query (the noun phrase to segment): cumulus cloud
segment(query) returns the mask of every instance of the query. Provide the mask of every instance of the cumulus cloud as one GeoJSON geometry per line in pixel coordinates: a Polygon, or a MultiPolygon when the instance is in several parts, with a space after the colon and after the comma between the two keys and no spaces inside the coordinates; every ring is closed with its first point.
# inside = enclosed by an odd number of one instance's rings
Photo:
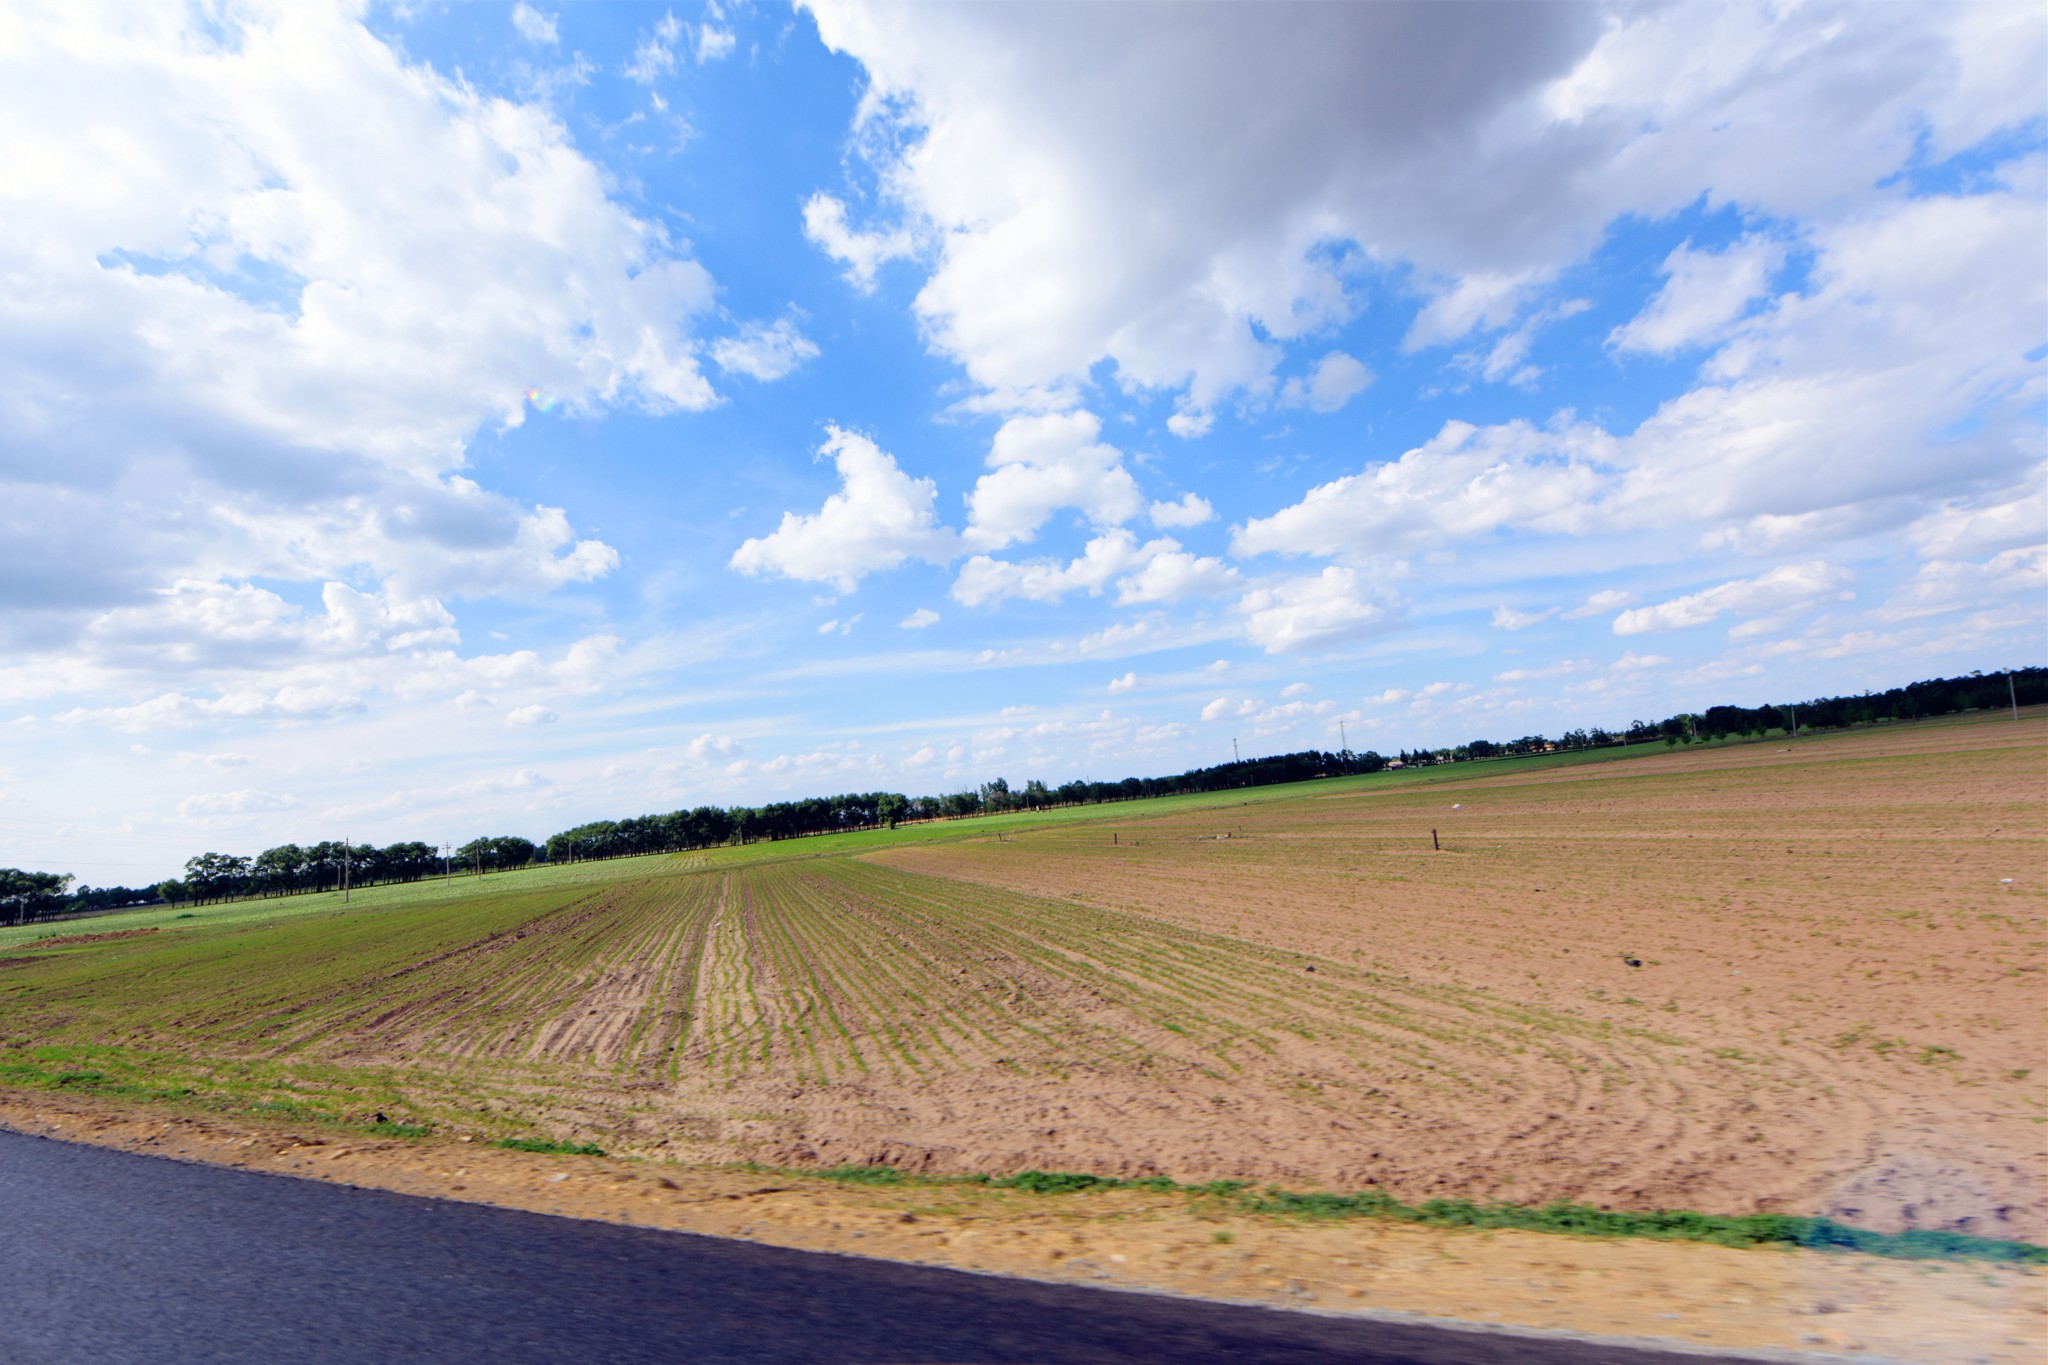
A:
{"type": "Polygon", "coordinates": [[[1115,530],[1089,540],[1080,556],[1065,564],[1055,559],[1007,561],[980,554],[965,561],[951,591],[952,598],[968,606],[988,605],[1011,597],[1050,603],[1078,590],[1100,595],[1111,579],[1143,562],[1144,550],[1129,531],[1115,530]]]}
{"type": "MultiPolygon", "coordinates": [[[[941,256],[917,303],[934,338],[988,392],[1027,392],[1081,380],[1098,360],[1109,358],[1128,385],[1185,388],[1191,401],[1175,434],[1194,435],[1217,398],[1269,376],[1285,341],[1349,314],[1343,268],[1317,249],[1335,237],[1377,242],[1391,206],[1420,199],[1397,189],[1421,146],[1465,145],[1599,32],[1592,15],[1510,8],[1482,27],[1373,6],[1305,10],[1286,26],[1224,6],[1191,14],[1164,45],[1145,14],[1114,6],[1077,10],[1058,26],[1003,7],[893,8],[822,2],[812,7],[826,42],[863,62],[871,82],[866,119],[900,118],[904,128],[884,175],[907,218],[931,225],[941,256]],[[1464,75],[1458,83],[1426,83],[1419,74],[1451,63],[1464,75]],[[1238,114],[1247,101],[1265,114],[1249,125],[1238,114]]],[[[1473,208],[1466,202],[1443,214],[1446,228],[1469,240],[1473,208]]],[[[1520,176],[1501,202],[1523,198],[1520,176]]],[[[1431,240],[1422,223],[1402,240],[1431,240]]]]}
{"type": "Polygon", "coordinates": [[[1404,338],[1401,349],[1410,352],[1460,339],[1477,328],[1502,328],[1512,320],[1524,301],[1548,280],[1549,271],[1539,270],[1505,273],[1475,271],[1442,287],[1418,314],[1404,338]]]}
{"type": "Polygon", "coordinates": [[[767,536],[747,539],[730,558],[732,568],[751,575],[773,574],[801,580],[830,583],[841,592],[851,592],[860,577],[919,557],[933,563],[947,563],[955,553],[957,535],[935,521],[936,487],[929,479],[913,479],[901,470],[894,458],[865,436],[832,425],[818,455],[834,459],[842,485],[815,514],[785,513],[777,530],[767,536]]]}
{"type": "Polygon", "coordinates": [[[1697,251],[1689,243],[1673,251],[1662,266],[1667,282],[1640,315],[1611,334],[1608,344],[1618,349],[1666,353],[1716,338],[1724,327],[1741,315],[1751,301],[1767,293],[1772,277],[1783,264],[1785,252],[1780,242],[1752,233],[1719,252],[1697,251]]]}
{"type": "Polygon", "coordinates": [[[804,362],[819,355],[819,347],[800,332],[793,318],[785,317],[771,324],[755,322],[745,324],[738,335],[719,339],[711,345],[711,355],[722,371],[732,374],[740,374],[766,383],[786,377],[804,362]]]}
{"type": "Polygon", "coordinates": [[[560,718],[557,712],[544,705],[532,704],[514,709],[507,714],[504,724],[509,728],[525,728],[557,723],[560,718]]]}
{"type": "Polygon", "coordinates": [[[1134,479],[1122,464],[1122,451],[1099,440],[1101,420],[1088,411],[1013,417],[998,429],[986,461],[991,472],[981,477],[967,499],[969,521],[962,538],[972,548],[995,549],[1032,538],[1051,513],[1068,507],[1081,512],[1098,527],[1117,526],[1137,515],[1144,504],[1134,479]]]}
{"type": "Polygon", "coordinates": [[[1316,575],[1283,580],[1245,593],[1239,603],[1245,636],[1252,643],[1274,654],[1330,645],[1388,628],[1394,618],[1390,606],[1362,583],[1355,569],[1332,565],[1316,575]]]}
{"type": "Polygon", "coordinates": [[[1236,585],[1240,577],[1239,571],[1215,557],[1196,556],[1179,548],[1176,542],[1164,538],[1147,544],[1141,568],[1119,581],[1117,600],[1121,605],[1177,602],[1191,596],[1213,595],[1228,591],[1236,585]]]}
{"type": "Polygon", "coordinates": [[[899,228],[876,232],[854,229],[849,223],[844,202],[823,192],[812,195],[803,207],[803,226],[806,238],[845,267],[846,279],[864,293],[873,292],[879,267],[887,262],[915,255],[916,241],[909,231],[899,228]]]}
{"type": "Polygon", "coordinates": [[[1147,515],[1153,524],[1162,529],[1184,529],[1203,524],[1215,518],[1214,508],[1208,500],[1189,491],[1175,501],[1155,501],[1148,506],[1147,515]]]}
{"type": "Polygon", "coordinates": [[[337,657],[377,650],[397,652],[451,644],[458,640],[453,618],[439,602],[430,598],[403,599],[388,591],[367,593],[334,581],[322,586],[322,613],[308,613],[274,592],[250,584],[180,580],[154,594],[146,605],[104,612],[87,626],[80,646],[103,659],[138,667],[258,666],[316,656],[337,657]]]}
{"type": "Polygon", "coordinates": [[[1853,577],[1847,570],[1820,560],[1782,566],[1752,578],[1735,580],[1661,603],[1622,612],[1613,623],[1614,634],[1625,636],[1689,628],[1712,622],[1727,613],[1753,617],[1777,617],[1804,611],[1826,600],[1845,600],[1852,595],[1844,590],[1853,577]]]}
{"type": "Polygon", "coordinates": [[[1418,266],[1433,295],[1408,333],[1411,348],[1452,341],[1477,327],[1504,327],[1527,298],[1622,213],[1663,216],[1707,194],[1789,217],[1868,191],[1911,156],[1919,127],[1950,150],[2035,114],[2034,80],[2012,54],[2039,51],[2036,15],[1892,9],[1844,24],[1835,8],[1664,7],[1611,16],[1590,7],[1504,7],[1475,25],[1460,10],[1330,5],[1275,26],[1254,10],[1213,7],[1187,16],[1163,45],[1144,10],[1097,6],[1054,26],[1010,7],[878,7],[847,0],[812,3],[825,42],[863,62],[871,82],[863,120],[898,122],[880,170],[907,218],[930,224],[944,247],[917,305],[936,339],[989,392],[1032,390],[1081,378],[1102,358],[1139,387],[1187,387],[1197,413],[1227,391],[1267,379],[1283,342],[1346,313],[1352,303],[1333,239],[1418,266]],[[1786,141],[1785,127],[1832,128],[1834,137],[1786,141]],[[1842,68],[1883,75],[1837,80],[1842,68]]]}
{"type": "Polygon", "coordinates": [[[1113,694],[1131,691],[1137,688],[1139,681],[1138,676],[1135,672],[1131,671],[1110,680],[1108,687],[1108,691],[1113,694]]]}
{"type": "Polygon", "coordinates": [[[1363,556],[1399,554],[1477,539],[1508,526],[1561,533],[1579,526],[1603,480],[1600,464],[1612,457],[1612,439],[1596,429],[1578,425],[1548,431],[1520,421],[1484,428],[1453,420],[1431,440],[1391,461],[1311,489],[1301,502],[1266,517],[1250,519],[1234,536],[1233,549],[1242,558],[1267,553],[1363,556]]]}
{"type": "MultiPolygon", "coordinates": [[[[717,399],[695,363],[691,321],[713,301],[712,279],[657,223],[635,216],[546,105],[492,97],[394,53],[343,6],[234,7],[218,25],[200,10],[83,4],[20,11],[0,88],[0,121],[11,129],[5,260],[40,284],[0,295],[0,425],[10,433],[0,483],[0,531],[14,548],[0,588],[0,619],[42,612],[35,629],[141,599],[175,579],[318,578],[360,568],[376,579],[416,571],[416,595],[451,554],[476,571],[462,591],[496,592],[495,570],[519,576],[567,521],[513,504],[453,475],[480,426],[518,426],[542,406],[704,409],[717,399]],[[22,565],[82,565],[63,582],[22,565]]],[[[610,551],[593,542],[567,566],[567,581],[586,580],[610,551]]]]}
{"type": "Polygon", "coordinates": [[[1341,351],[1331,351],[1315,362],[1308,376],[1289,379],[1282,388],[1281,401],[1284,406],[1305,407],[1320,415],[1338,411],[1373,382],[1374,376],[1369,368],[1355,358],[1341,351]]]}
{"type": "Polygon", "coordinates": [[[736,740],[728,736],[715,736],[706,732],[696,738],[687,746],[686,753],[691,760],[701,762],[716,760],[730,760],[739,756],[743,751],[743,746],[736,740]]]}
{"type": "Polygon", "coordinates": [[[898,622],[899,628],[909,630],[922,630],[938,622],[941,618],[939,613],[929,608],[918,608],[898,622]]]}
{"type": "Polygon", "coordinates": [[[1901,524],[1924,513],[1929,499],[1968,499],[2011,484],[2038,460],[2040,422],[2025,407],[2039,367],[2024,356],[2039,343],[2039,319],[2048,307],[2048,274],[2039,266],[2039,199],[1994,185],[1975,195],[1919,197],[1809,232],[1814,257],[1807,289],[1734,323],[1702,369],[1705,382],[1664,404],[1627,439],[1619,456],[1628,471],[1610,501],[1610,514],[1629,524],[1717,523],[1722,542],[1749,553],[1780,554],[1901,524]]]}
{"type": "Polygon", "coordinates": [[[1191,555],[1169,536],[1141,543],[1129,531],[1118,529],[1091,539],[1080,556],[1064,564],[1055,558],[1008,562],[984,555],[972,556],[962,567],[951,593],[955,599],[968,606],[988,605],[1011,597],[1050,603],[1080,590],[1098,596],[1115,579],[1118,604],[1169,603],[1191,596],[1226,591],[1238,582],[1239,572],[1216,558],[1191,555]]]}

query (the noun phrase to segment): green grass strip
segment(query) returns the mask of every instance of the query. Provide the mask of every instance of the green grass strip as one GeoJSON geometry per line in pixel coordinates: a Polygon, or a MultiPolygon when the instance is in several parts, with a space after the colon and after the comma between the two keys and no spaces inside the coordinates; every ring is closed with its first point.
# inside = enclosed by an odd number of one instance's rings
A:
{"type": "Polygon", "coordinates": [[[1779,1214],[1717,1215],[1671,1210],[1640,1212],[1607,1210],[1563,1201],[1540,1206],[1438,1199],[1411,1206],[1377,1190],[1355,1194],[1301,1193],[1270,1187],[1258,1192],[1235,1180],[1184,1186],[1163,1176],[1130,1180],[1072,1172],[1026,1171],[1007,1176],[926,1177],[910,1175],[888,1165],[849,1165],[821,1172],[797,1172],[860,1185],[972,1184],[1045,1195],[1114,1189],[1137,1189],[1160,1193],[1176,1192],[1225,1200],[1230,1212],[1328,1219],[1362,1217],[1441,1227],[1520,1230],[1609,1238],[1642,1238],[1741,1247],[1783,1246],[1844,1251],[1895,1259],[1981,1260],[2033,1265],[2048,1264],[2048,1246],[1935,1230],[1886,1233],[1852,1226],[1829,1218],[1779,1214]]]}
{"type": "Polygon", "coordinates": [[[531,1153],[555,1155],[605,1156],[605,1150],[594,1144],[564,1142],[535,1138],[515,1138],[498,1139],[492,1146],[531,1153]]]}

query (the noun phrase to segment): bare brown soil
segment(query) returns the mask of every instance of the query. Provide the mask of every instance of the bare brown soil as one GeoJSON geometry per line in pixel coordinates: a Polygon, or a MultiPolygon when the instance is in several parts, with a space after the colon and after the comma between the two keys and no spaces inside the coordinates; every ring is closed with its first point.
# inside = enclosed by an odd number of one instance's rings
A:
{"type": "Polygon", "coordinates": [[[2032,1365],[2048,1332],[2048,1274],[2009,1267],[1925,1264],[1786,1250],[1749,1250],[1507,1232],[1454,1232],[1364,1221],[1327,1223],[1217,1215],[1187,1197],[1123,1191],[1051,1196],[968,1187],[870,1189],[792,1175],[625,1160],[538,1156],[452,1140],[392,1141],[268,1123],[138,1111],[81,1096],[0,1094],[0,1126],[65,1139],[282,1175],[553,1214],[1033,1278],[1344,1313],[1459,1320],[1499,1327],[1732,1350],[1797,1352],[1806,1358],[1906,1360],[1932,1365],[2032,1365]]]}
{"type": "MultiPolygon", "coordinates": [[[[910,848],[872,855],[889,866],[1172,923],[1372,973],[1393,990],[1468,989],[1545,1014],[1527,1025],[1531,1039],[1560,1036],[1560,1017],[1591,1028],[1566,1050],[1530,1048],[1526,1073],[1503,1086],[1437,1085],[1378,1109],[1350,1098],[1340,1114],[1261,1104],[1234,1127],[1216,1113],[1208,1126],[1225,1146],[1270,1156],[1297,1144],[1330,1155],[1351,1146],[1365,1172],[1399,1193],[1530,1199],[1569,1197],[1621,1205],[1824,1213],[1873,1228],[1935,1227],[2036,1240],[2048,1233],[2048,1067],[2041,1026],[2048,926],[2048,720],[1940,723],[1276,803],[1117,825],[1077,825],[987,841],[910,848]]],[[[1157,1113],[1126,1079],[1099,1076],[1077,1090],[1130,1104],[1130,1132],[1186,1137],[1200,1087],[1178,1089],[1157,1113]]],[[[1505,1020],[1488,1037],[1445,1038],[1424,1066],[1497,1080],[1505,1020]]],[[[1299,1053],[1275,1059],[1267,1081],[1318,1069],[1299,1053]]],[[[1028,1087],[986,1100],[1041,1111],[1028,1087]]],[[[1100,1155],[1122,1151],[1113,1125],[1102,1125],[1100,1155]]]]}

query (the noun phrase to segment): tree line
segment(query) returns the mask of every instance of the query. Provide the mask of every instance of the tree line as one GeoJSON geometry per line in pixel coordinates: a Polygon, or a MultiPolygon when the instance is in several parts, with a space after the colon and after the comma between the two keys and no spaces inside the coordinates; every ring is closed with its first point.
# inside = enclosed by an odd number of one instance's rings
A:
{"type": "Polygon", "coordinates": [[[711,806],[581,824],[536,842],[512,835],[476,838],[456,849],[412,841],[380,847],[331,841],[309,845],[286,844],[249,857],[208,851],[186,861],[185,875],[145,888],[72,888],[72,876],[0,868],[0,924],[96,909],[152,904],[200,904],[257,896],[285,896],[421,880],[429,876],[482,875],[529,866],[702,849],[992,814],[1298,782],[1315,778],[1569,750],[1658,743],[1671,746],[1780,733],[1789,734],[2048,702],[2048,667],[1920,681],[1889,690],[1756,707],[1722,705],[1611,729],[1595,727],[1429,749],[1401,750],[1391,759],[1374,752],[1312,750],[1246,759],[1159,777],[1069,781],[1054,788],[1035,778],[1014,789],[1002,776],[957,792],[917,797],[881,791],[732,807],[711,806]]]}

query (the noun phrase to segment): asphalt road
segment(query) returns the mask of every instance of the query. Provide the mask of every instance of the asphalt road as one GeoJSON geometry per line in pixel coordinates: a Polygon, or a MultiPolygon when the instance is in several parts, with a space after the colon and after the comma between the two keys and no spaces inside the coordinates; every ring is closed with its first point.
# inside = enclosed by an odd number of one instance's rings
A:
{"type": "Polygon", "coordinates": [[[0,1359],[11,1365],[112,1365],[228,1361],[288,1365],[369,1362],[682,1362],[808,1365],[1185,1362],[1392,1365],[1700,1365],[1713,1358],[1309,1315],[990,1277],[523,1213],[191,1164],[0,1132],[0,1359]]]}

